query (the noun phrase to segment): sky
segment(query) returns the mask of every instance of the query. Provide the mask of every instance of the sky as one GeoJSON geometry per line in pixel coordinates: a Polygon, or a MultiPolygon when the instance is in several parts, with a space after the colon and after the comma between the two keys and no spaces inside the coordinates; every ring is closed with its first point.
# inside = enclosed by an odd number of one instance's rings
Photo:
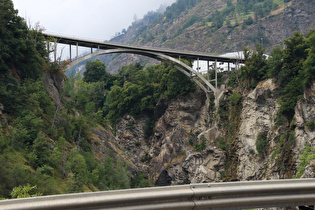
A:
{"type": "Polygon", "coordinates": [[[38,21],[41,27],[45,28],[45,32],[50,33],[74,37],[90,39],[101,41],[111,40],[116,33],[128,28],[133,22],[135,17],[141,19],[148,11],[155,11],[163,4],[170,5],[177,0],[13,0],[15,9],[19,9],[19,15],[24,18],[33,26],[34,26],[38,21]]]}

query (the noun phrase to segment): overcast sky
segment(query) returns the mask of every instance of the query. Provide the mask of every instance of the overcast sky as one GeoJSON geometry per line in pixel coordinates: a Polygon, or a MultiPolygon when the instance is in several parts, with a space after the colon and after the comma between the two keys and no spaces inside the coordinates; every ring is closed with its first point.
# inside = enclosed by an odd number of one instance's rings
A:
{"type": "Polygon", "coordinates": [[[110,40],[116,33],[128,28],[132,23],[136,14],[138,19],[142,18],[148,11],[155,11],[163,4],[170,5],[177,0],[13,0],[15,9],[19,9],[19,15],[24,18],[33,25],[38,21],[42,27],[46,29],[46,32],[77,37],[94,39],[101,41],[110,40]]]}

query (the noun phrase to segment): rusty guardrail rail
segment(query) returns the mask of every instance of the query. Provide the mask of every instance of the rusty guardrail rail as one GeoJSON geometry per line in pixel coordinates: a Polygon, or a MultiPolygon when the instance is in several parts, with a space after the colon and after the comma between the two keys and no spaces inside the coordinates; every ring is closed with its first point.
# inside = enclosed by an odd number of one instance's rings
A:
{"type": "Polygon", "coordinates": [[[291,180],[246,181],[238,182],[198,184],[183,185],[179,186],[158,187],[135,189],[122,190],[99,192],[58,195],[5,200],[0,201],[0,209],[82,209],[135,209],[139,210],[144,209],[234,209],[252,208],[273,207],[301,206],[306,205],[315,205],[315,179],[293,179],[291,180]]]}

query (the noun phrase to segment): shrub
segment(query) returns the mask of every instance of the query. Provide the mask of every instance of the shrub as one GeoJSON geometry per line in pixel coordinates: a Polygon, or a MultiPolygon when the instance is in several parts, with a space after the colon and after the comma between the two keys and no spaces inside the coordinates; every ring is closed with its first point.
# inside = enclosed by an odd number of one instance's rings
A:
{"type": "Polygon", "coordinates": [[[267,133],[263,132],[261,133],[259,133],[257,137],[256,145],[256,149],[258,153],[262,158],[265,157],[266,153],[266,151],[268,144],[267,137],[267,133]]]}
{"type": "Polygon", "coordinates": [[[310,130],[314,130],[315,126],[315,124],[313,120],[309,121],[306,123],[306,125],[310,130]]]}
{"type": "Polygon", "coordinates": [[[141,162],[144,162],[142,163],[146,162],[150,162],[152,158],[147,152],[146,152],[144,156],[141,158],[141,162]]]}
{"type": "Polygon", "coordinates": [[[242,95],[237,93],[234,93],[230,95],[229,98],[230,101],[233,106],[234,106],[240,103],[241,99],[242,99],[242,95]]]}
{"type": "Polygon", "coordinates": [[[227,150],[228,147],[229,149],[230,143],[226,142],[222,136],[221,138],[217,138],[216,141],[217,143],[218,141],[218,147],[223,150],[227,150]]]}
{"type": "Polygon", "coordinates": [[[298,171],[294,178],[300,178],[303,174],[305,170],[305,168],[315,157],[315,148],[306,145],[304,150],[301,153],[299,157],[300,163],[301,164],[297,167],[298,171]]]}
{"type": "Polygon", "coordinates": [[[203,137],[201,137],[202,141],[200,144],[196,144],[194,147],[194,150],[198,152],[199,152],[203,151],[206,147],[206,139],[203,137]]]}

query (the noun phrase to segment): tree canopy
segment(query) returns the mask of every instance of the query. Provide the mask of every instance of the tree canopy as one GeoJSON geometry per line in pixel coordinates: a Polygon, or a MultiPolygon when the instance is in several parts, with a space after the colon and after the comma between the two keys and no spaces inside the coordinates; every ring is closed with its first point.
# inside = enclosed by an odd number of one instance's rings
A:
{"type": "Polygon", "coordinates": [[[96,82],[102,80],[108,81],[109,77],[109,73],[106,72],[106,67],[104,63],[97,59],[98,60],[92,61],[87,61],[86,66],[86,71],[83,73],[85,82],[96,82]]]}

